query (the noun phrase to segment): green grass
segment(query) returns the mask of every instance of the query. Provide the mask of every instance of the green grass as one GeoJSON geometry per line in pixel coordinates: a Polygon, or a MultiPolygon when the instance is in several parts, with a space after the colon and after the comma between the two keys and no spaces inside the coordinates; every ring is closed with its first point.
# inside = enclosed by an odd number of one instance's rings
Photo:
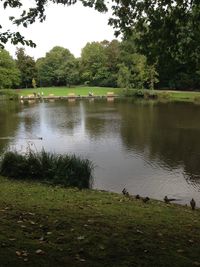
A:
{"type": "Polygon", "coordinates": [[[73,93],[77,96],[80,95],[82,96],[87,95],[90,93],[88,92],[92,92],[97,96],[106,95],[108,91],[109,92],[113,92],[116,94],[121,94],[123,90],[119,88],[115,88],[95,87],[73,87],[69,88],[65,87],[47,87],[49,88],[25,89],[21,89],[17,91],[20,96],[26,96],[30,94],[33,94],[33,92],[39,93],[43,92],[44,94],[44,96],[49,96],[49,94],[53,94],[56,96],[68,96],[68,94],[73,93]]]}
{"type": "Polygon", "coordinates": [[[167,98],[177,101],[195,101],[199,102],[200,100],[200,92],[188,91],[164,91],[158,90],[158,94],[161,94],[162,96],[163,91],[166,95],[167,94],[170,96],[167,98]]]}
{"type": "Polygon", "coordinates": [[[170,205],[160,202],[151,200],[146,204],[139,200],[131,200],[118,194],[89,190],[64,189],[57,187],[49,187],[36,183],[13,181],[0,177],[1,188],[0,199],[0,213],[1,217],[0,224],[0,266],[6,266],[21,267],[26,266],[49,267],[64,266],[77,267],[81,266],[94,267],[127,267],[131,266],[152,267],[188,267],[200,265],[200,214],[199,210],[194,211],[182,206],[170,205]]]}
{"type": "MultiPolygon", "coordinates": [[[[126,95],[130,97],[135,96],[138,91],[141,91],[149,93],[151,91],[147,90],[142,90],[130,89],[127,91],[126,89],[118,88],[95,87],[86,87],[76,86],[78,87],[73,87],[69,88],[65,87],[52,87],[33,89],[34,88],[28,89],[18,89],[14,91],[21,96],[26,96],[30,94],[43,92],[44,96],[48,96],[52,94],[56,96],[68,96],[68,94],[73,93],[77,96],[79,95],[83,96],[87,96],[89,92],[92,92],[97,96],[107,95],[107,92],[113,92],[117,95],[121,96],[126,95]]],[[[164,100],[163,99],[171,101],[177,101],[200,102],[200,92],[188,91],[183,91],[161,90],[155,90],[155,92],[160,100],[164,100]]]]}
{"type": "Polygon", "coordinates": [[[155,91],[147,90],[142,90],[130,89],[126,91],[125,90],[125,95],[134,97],[134,96],[138,97],[142,97],[146,95],[153,95],[153,94],[157,95],[159,100],[177,101],[200,102],[200,92],[188,91],[181,91],[163,90],[153,90],[155,91]]]}

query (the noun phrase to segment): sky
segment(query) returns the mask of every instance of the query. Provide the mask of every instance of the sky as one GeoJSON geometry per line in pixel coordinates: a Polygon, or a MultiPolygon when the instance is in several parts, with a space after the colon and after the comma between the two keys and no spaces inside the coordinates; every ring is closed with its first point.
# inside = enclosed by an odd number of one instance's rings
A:
{"type": "MultiPolygon", "coordinates": [[[[49,4],[46,10],[46,20],[42,23],[37,22],[27,28],[13,26],[8,19],[10,15],[19,15],[22,11],[15,9],[3,9],[2,4],[0,6],[0,22],[3,27],[3,31],[8,29],[20,31],[27,39],[30,39],[37,44],[36,48],[25,47],[26,53],[36,59],[42,57],[55,46],[61,46],[70,50],[70,51],[75,57],[79,57],[81,54],[81,49],[85,46],[87,42],[109,40],[115,39],[113,27],[108,26],[108,19],[111,14],[107,13],[100,13],[91,8],[84,7],[79,3],[69,7],[61,5],[49,4]]],[[[10,44],[9,44],[4,47],[9,51],[12,56],[15,57],[16,46],[10,44]]]]}

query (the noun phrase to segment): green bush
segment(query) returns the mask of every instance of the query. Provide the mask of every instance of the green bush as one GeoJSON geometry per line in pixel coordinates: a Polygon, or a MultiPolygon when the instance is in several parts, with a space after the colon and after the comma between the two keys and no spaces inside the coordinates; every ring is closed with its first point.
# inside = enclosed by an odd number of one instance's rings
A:
{"type": "Polygon", "coordinates": [[[144,98],[147,99],[157,99],[158,97],[157,91],[156,93],[154,90],[147,90],[149,91],[146,90],[144,94],[144,98]]]}
{"type": "Polygon", "coordinates": [[[18,99],[19,96],[18,95],[14,90],[6,89],[0,89],[0,98],[11,99],[16,99],[14,100],[18,99]]]}
{"type": "Polygon", "coordinates": [[[140,98],[144,98],[145,93],[144,90],[140,89],[138,90],[136,90],[135,95],[135,96],[140,98]]]}
{"type": "Polygon", "coordinates": [[[86,159],[82,159],[73,155],[60,155],[49,153],[44,151],[37,153],[30,151],[24,155],[22,155],[16,152],[6,152],[2,157],[0,165],[0,174],[7,177],[17,179],[29,179],[49,183],[49,184],[60,185],[68,187],[90,188],[92,183],[92,176],[93,166],[91,162],[86,159]]]}
{"type": "Polygon", "coordinates": [[[123,95],[127,97],[134,97],[143,98],[144,96],[144,90],[142,89],[126,89],[125,91],[124,89],[123,95]]]}

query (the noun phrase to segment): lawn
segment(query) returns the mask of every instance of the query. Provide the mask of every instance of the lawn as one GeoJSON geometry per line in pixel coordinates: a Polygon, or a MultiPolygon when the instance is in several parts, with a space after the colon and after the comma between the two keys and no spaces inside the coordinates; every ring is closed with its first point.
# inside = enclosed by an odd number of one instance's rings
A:
{"type": "Polygon", "coordinates": [[[20,89],[16,90],[20,95],[25,96],[30,95],[28,94],[33,94],[33,92],[42,94],[40,93],[44,92],[44,96],[50,96],[48,95],[53,94],[56,96],[68,96],[68,94],[73,93],[77,96],[80,95],[82,96],[87,95],[91,92],[95,95],[98,96],[107,95],[107,92],[113,92],[116,94],[121,94],[123,90],[119,88],[115,88],[97,87],[73,87],[69,88],[61,87],[45,87],[47,88],[42,88],[32,89],[34,88],[28,89],[20,89]]]}
{"type": "Polygon", "coordinates": [[[185,101],[189,100],[196,101],[194,100],[199,101],[200,99],[200,92],[186,91],[168,91],[170,95],[170,99],[171,98],[175,100],[187,100],[185,101]]]}
{"type": "Polygon", "coordinates": [[[26,266],[49,267],[64,266],[77,267],[81,266],[94,267],[127,267],[132,266],[151,267],[161,267],[200,266],[200,210],[193,211],[188,207],[167,204],[151,200],[147,204],[140,200],[130,199],[119,194],[90,190],[65,189],[58,187],[50,187],[36,183],[13,181],[0,177],[1,186],[0,203],[0,213],[1,217],[0,224],[0,266],[6,266],[21,267],[26,266]]]}
{"type": "MultiPolygon", "coordinates": [[[[28,89],[20,89],[14,90],[18,94],[21,96],[26,96],[35,93],[40,93],[40,95],[43,91],[44,96],[50,96],[48,95],[52,94],[55,96],[67,96],[72,93],[74,93],[77,97],[78,95],[83,96],[88,96],[89,92],[91,92],[96,96],[100,96],[107,95],[108,92],[114,92],[115,95],[119,95],[121,96],[126,95],[128,91],[129,92],[129,97],[134,96],[136,91],[138,90],[134,89],[130,89],[127,91],[128,90],[120,88],[94,87],[86,87],[76,86],[78,87],[73,87],[69,88],[65,87],[49,87],[33,89],[34,88],[28,89]]],[[[161,90],[156,90],[153,92],[157,93],[159,99],[161,100],[163,99],[171,101],[177,101],[196,102],[200,102],[200,92],[188,91],[183,91],[161,90]]],[[[148,90],[144,90],[144,92],[151,92],[148,90]]]]}

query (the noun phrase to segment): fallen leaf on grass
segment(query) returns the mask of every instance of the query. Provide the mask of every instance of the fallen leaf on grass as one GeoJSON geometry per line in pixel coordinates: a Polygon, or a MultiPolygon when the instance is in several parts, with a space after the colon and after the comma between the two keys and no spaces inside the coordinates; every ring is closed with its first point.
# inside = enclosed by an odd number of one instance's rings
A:
{"type": "Polygon", "coordinates": [[[81,258],[79,254],[77,254],[76,257],[76,259],[80,261],[81,262],[85,262],[86,260],[82,258],[81,258]]]}
{"type": "Polygon", "coordinates": [[[28,212],[27,214],[33,216],[35,216],[35,213],[28,212]]]}
{"type": "Polygon", "coordinates": [[[27,251],[25,250],[21,250],[23,251],[17,251],[15,252],[18,257],[27,257],[28,255],[27,251]]]}
{"type": "Polygon", "coordinates": [[[30,221],[30,224],[35,225],[36,223],[34,221],[30,221]]]}
{"type": "Polygon", "coordinates": [[[179,253],[183,253],[185,251],[182,249],[178,249],[177,252],[179,253]]]}
{"type": "Polygon", "coordinates": [[[90,219],[88,219],[88,223],[94,223],[94,220],[90,219]]]}
{"type": "Polygon", "coordinates": [[[16,251],[16,254],[18,257],[21,256],[21,252],[20,251],[16,251]]]}
{"type": "Polygon", "coordinates": [[[45,253],[43,250],[39,249],[34,252],[38,255],[44,255],[45,253]]]}
{"type": "Polygon", "coordinates": [[[86,238],[84,236],[81,236],[77,237],[77,240],[84,240],[86,238]]]}
{"type": "Polygon", "coordinates": [[[140,234],[144,234],[143,233],[141,230],[137,229],[136,232],[140,234]]]}
{"type": "Polygon", "coordinates": [[[195,261],[194,263],[193,261],[193,265],[198,266],[200,266],[200,262],[195,261]]]}
{"type": "Polygon", "coordinates": [[[27,257],[28,255],[27,251],[22,251],[21,255],[24,257],[27,257]]]}
{"type": "Polygon", "coordinates": [[[156,234],[161,237],[164,235],[161,233],[156,234]]]}

